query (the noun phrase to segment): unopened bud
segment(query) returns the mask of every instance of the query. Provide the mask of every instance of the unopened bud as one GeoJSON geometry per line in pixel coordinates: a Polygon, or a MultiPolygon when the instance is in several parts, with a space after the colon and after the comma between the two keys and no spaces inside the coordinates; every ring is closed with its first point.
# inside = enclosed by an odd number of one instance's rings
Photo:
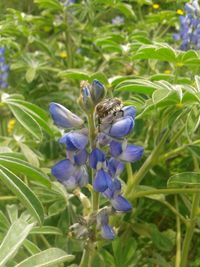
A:
{"type": "Polygon", "coordinates": [[[106,90],[102,83],[97,80],[93,80],[91,90],[91,96],[94,103],[95,104],[99,103],[105,96],[106,94],[106,90]]]}

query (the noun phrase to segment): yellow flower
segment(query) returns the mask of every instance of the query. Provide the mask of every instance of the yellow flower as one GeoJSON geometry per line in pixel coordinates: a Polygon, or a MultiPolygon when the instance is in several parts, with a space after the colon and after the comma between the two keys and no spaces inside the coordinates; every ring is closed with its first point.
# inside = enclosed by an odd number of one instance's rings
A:
{"type": "Polygon", "coordinates": [[[16,120],[14,119],[10,119],[8,122],[7,126],[7,130],[10,135],[13,131],[16,123],[16,120]]]}
{"type": "Polygon", "coordinates": [[[163,72],[166,74],[171,74],[171,70],[167,69],[163,72]]]}
{"type": "Polygon", "coordinates": [[[175,12],[179,15],[183,15],[184,13],[184,11],[180,9],[179,9],[175,12]]]}
{"type": "Polygon", "coordinates": [[[59,56],[64,59],[67,58],[67,53],[64,51],[63,51],[59,53],[59,56]]]}
{"type": "Polygon", "coordinates": [[[153,9],[159,9],[160,7],[160,5],[158,4],[153,4],[153,9]]]}

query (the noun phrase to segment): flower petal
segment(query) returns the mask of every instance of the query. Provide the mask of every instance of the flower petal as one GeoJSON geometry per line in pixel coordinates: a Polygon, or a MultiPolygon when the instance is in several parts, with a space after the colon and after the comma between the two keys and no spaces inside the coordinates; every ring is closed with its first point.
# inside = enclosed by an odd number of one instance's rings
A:
{"type": "Polygon", "coordinates": [[[86,186],[87,185],[89,180],[88,173],[85,167],[83,166],[82,166],[79,171],[80,172],[76,174],[76,179],[78,183],[79,186],[82,187],[86,186]]]}
{"type": "Polygon", "coordinates": [[[104,239],[113,240],[115,238],[115,234],[113,228],[107,224],[106,225],[102,225],[101,230],[101,235],[104,239]]]}
{"type": "Polygon", "coordinates": [[[115,123],[112,124],[112,125],[109,132],[110,136],[117,138],[121,138],[129,134],[133,128],[134,124],[133,118],[129,116],[118,119],[115,123]]]}
{"type": "Polygon", "coordinates": [[[136,109],[132,106],[124,106],[122,109],[124,113],[123,115],[124,117],[129,116],[133,118],[134,120],[136,113],[136,109]]]}
{"type": "Polygon", "coordinates": [[[119,176],[121,174],[124,169],[124,165],[123,163],[119,161],[114,158],[110,158],[108,162],[108,169],[109,173],[112,177],[119,176]]]}
{"type": "Polygon", "coordinates": [[[141,159],[142,156],[144,151],[144,148],[140,146],[131,145],[127,145],[127,146],[124,152],[117,158],[123,161],[130,162],[134,162],[141,159]]]}
{"type": "Polygon", "coordinates": [[[73,173],[75,171],[75,167],[73,165],[70,161],[71,160],[61,160],[61,161],[57,163],[57,164],[53,166],[52,171],[52,175],[54,175],[60,182],[64,182],[69,179],[69,178],[73,173]]]}
{"type": "Polygon", "coordinates": [[[63,106],[57,103],[52,102],[51,104],[50,102],[49,110],[53,120],[56,125],[65,128],[70,128],[77,127],[81,126],[84,122],[83,120],[69,110],[63,106]]]}
{"type": "Polygon", "coordinates": [[[87,144],[88,142],[88,137],[85,135],[81,133],[77,132],[71,132],[64,135],[64,136],[60,138],[59,142],[62,144],[66,144],[67,148],[67,150],[73,151],[78,150],[83,150],[87,144]]]}
{"type": "Polygon", "coordinates": [[[116,141],[112,141],[110,144],[110,152],[113,157],[117,157],[123,152],[122,148],[122,144],[121,143],[116,141]]]}
{"type": "Polygon", "coordinates": [[[88,154],[86,150],[85,149],[78,152],[78,153],[74,155],[74,160],[75,164],[80,165],[78,166],[83,165],[86,163],[88,154]]]}
{"type": "Polygon", "coordinates": [[[103,192],[111,185],[112,181],[112,180],[109,174],[102,169],[101,169],[97,171],[93,185],[95,191],[99,192],[103,192]]]}
{"type": "Polygon", "coordinates": [[[102,83],[101,83],[97,80],[93,80],[92,85],[91,92],[91,96],[95,104],[101,101],[104,97],[106,92],[105,88],[102,83]]]}
{"type": "Polygon", "coordinates": [[[70,176],[67,181],[66,179],[63,183],[64,185],[67,189],[67,190],[71,191],[77,188],[78,186],[76,178],[74,176],[70,176]]]}
{"type": "Polygon", "coordinates": [[[132,209],[132,205],[128,202],[129,201],[122,196],[120,195],[115,195],[113,199],[111,199],[111,203],[113,207],[116,211],[127,212],[131,210],[132,209]]]}
{"type": "Polygon", "coordinates": [[[104,152],[97,148],[93,149],[89,157],[90,166],[91,168],[96,169],[97,167],[98,162],[104,162],[106,159],[104,152]]]}

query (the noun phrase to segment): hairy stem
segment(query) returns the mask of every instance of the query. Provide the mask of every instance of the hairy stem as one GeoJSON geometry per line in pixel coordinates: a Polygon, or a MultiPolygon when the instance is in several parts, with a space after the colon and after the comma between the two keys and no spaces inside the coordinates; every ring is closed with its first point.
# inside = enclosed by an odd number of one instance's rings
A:
{"type": "Polygon", "coordinates": [[[188,256],[191,242],[195,227],[197,218],[198,211],[199,205],[200,195],[199,193],[195,193],[193,196],[192,207],[190,219],[190,223],[187,225],[186,230],[185,238],[184,238],[182,254],[181,261],[181,267],[186,267],[187,265],[188,256]]]}
{"type": "Polygon", "coordinates": [[[84,249],[81,261],[79,265],[79,267],[89,267],[90,257],[90,250],[88,246],[84,249]]]}
{"type": "MultiPolygon", "coordinates": [[[[176,226],[177,230],[176,239],[176,256],[175,267],[180,267],[181,259],[181,226],[180,217],[178,216],[176,216],[176,226]]],[[[178,199],[176,195],[175,197],[175,205],[177,212],[179,212],[178,199]]]]}
{"type": "MultiPolygon", "coordinates": [[[[94,111],[93,109],[89,115],[88,113],[88,121],[89,135],[90,147],[91,151],[94,147],[95,149],[96,133],[96,129],[94,115],[94,111]]],[[[81,261],[79,267],[90,267],[91,263],[92,255],[93,257],[91,250],[93,250],[93,244],[90,242],[88,242],[85,247],[83,252],[81,261]]],[[[92,211],[95,212],[99,209],[99,193],[94,191],[92,191],[92,211]]],[[[92,183],[94,180],[94,173],[93,169],[91,173],[92,177],[92,183]]],[[[96,229],[94,225],[94,232],[96,232],[96,229]]]]}

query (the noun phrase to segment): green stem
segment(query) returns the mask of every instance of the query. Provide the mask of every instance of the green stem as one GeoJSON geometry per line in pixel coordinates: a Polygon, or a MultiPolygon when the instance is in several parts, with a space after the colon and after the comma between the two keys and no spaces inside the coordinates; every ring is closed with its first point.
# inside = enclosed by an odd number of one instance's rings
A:
{"type": "Polygon", "coordinates": [[[132,183],[127,187],[126,194],[128,197],[132,195],[135,190],[136,187],[141,181],[145,175],[152,167],[156,163],[161,150],[167,139],[170,132],[168,129],[164,134],[162,138],[156,147],[149,156],[144,163],[137,173],[134,175],[132,179],[132,183]]]}
{"type": "MultiPolygon", "coordinates": [[[[95,146],[96,135],[96,131],[94,115],[94,110],[92,110],[91,113],[88,114],[88,121],[89,133],[90,147],[92,150],[95,146]]],[[[79,267],[90,267],[91,263],[90,262],[93,256],[92,253],[93,249],[93,245],[91,242],[87,244],[86,245],[84,249],[81,261],[79,267]]],[[[92,191],[92,211],[95,212],[99,209],[99,193],[94,191],[92,191]]],[[[93,169],[91,173],[92,177],[92,180],[94,180],[94,173],[93,169]]],[[[96,228],[94,225],[94,232],[96,232],[96,228]]]]}
{"type": "Polygon", "coordinates": [[[195,193],[193,197],[192,207],[190,219],[190,223],[187,225],[186,230],[185,238],[184,238],[182,254],[181,261],[181,267],[186,267],[187,265],[188,256],[189,252],[190,245],[194,231],[196,223],[198,211],[199,205],[200,195],[199,193],[195,193]]]}
{"type": "Polygon", "coordinates": [[[180,214],[178,210],[171,205],[171,204],[166,201],[159,201],[162,203],[170,209],[176,216],[177,217],[183,221],[183,223],[187,224],[187,220],[180,214]]]}
{"type": "Polygon", "coordinates": [[[90,249],[87,247],[86,247],[83,252],[82,258],[80,263],[79,267],[89,267],[90,257],[90,249]]]}
{"type": "MultiPolygon", "coordinates": [[[[181,224],[179,216],[176,216],[176,226],[177,230],[176,239],[176,256],[175,267],[180,267],[181,259],[181,224]]],[[[176,195],[175,198],[175,205],[177,212],[179,212],[178,201],[178,199],[176,195]]]]}
{"type": "Polygon", "coordinates": [[[72,44],[72,40],[70,35],[69,26],[67,10],[65,10],[64,13],[64,20],[66,28],[65,31],[65,45],[67,52],[67,60],[68,68],[72,68],[73,66],[73,54],[72,49],[73,45],[72,44]]]}
{"type": "Polygon", "coordinates": [[[171,188],[167,189],[158,189],[150,190],[135,192],[130,198],[131,201],[133,201],[137,198],[145,197],[149,195],[164,194],[168,195],[171,194],[183,194],[196,193],[200,193],[200,189],[196,188],[171,188]]]}
{"type": "Polygon", "coordinates": [[[0,196],[0,201],[6,201],[11,200],[15,200],[18,198],[14,196],[0,196]]]}
{"type": "MultiPolygon", "coordinates": [[[[90,143],[91,149],[95,147],[96,131],[94,116],[94,111],[92,111],[88,116],[89,133],[90,143]]],[[[92,193],[92,208],[93,212],[97,211],[99,207],[99,193],[94,191],[92,193]]],[[[94,180],[94,173],[92,169],[92,177],[94,180]]]]}
{"type": "Polygon", "coordinates": [[[127,187],[130,187],[132,183],[133,175],[131,163],[127,163],[126,165],[127,177],[127,187]]]}
{"type": "Polygon", "coordinates": [[[189,146],[192,145],[196,145],[200,143],[200,140],[197,140],[193,142],[188,144],[185,144],[167,153],[162,156],[162,159],[165,160],[169,158],[177,155],[189,146]]]}

